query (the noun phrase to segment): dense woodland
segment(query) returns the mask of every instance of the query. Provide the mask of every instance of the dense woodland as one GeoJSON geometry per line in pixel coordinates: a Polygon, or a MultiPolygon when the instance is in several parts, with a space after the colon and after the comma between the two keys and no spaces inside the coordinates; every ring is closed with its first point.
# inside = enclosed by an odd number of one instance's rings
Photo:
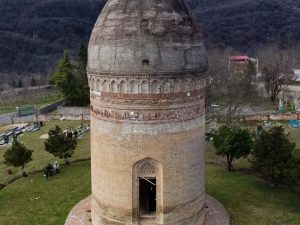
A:
{"type": "Polygon", "coordinates": [[[56,64],[66,48],[76,53],[81,43],[87,43],[91,31],[97,17],[104,4],[102,0],[7,0],[0,0],[0,73],[19,73],[23,75],[27,73],[34,73],[51,74],[56,64]]]}
{"type": "MultiPolygon", "coordinates": [[[[297,45],[300,40],[300,0],[289,1],[279,0],[255,0],[223,1],[219,0],[214,2],[224,2],[222,3],[204,7],[199,6],[195,11],[196,15],[201,20],[207,44],[210,47],[233,47],[233,48],[244,52],[253,51],[262,45],[269,44],[277,44],[283,48],[288,48],[297,45]]],[[[204,3],[210,1],[203,1],[204,3]]]]}
{"type": "MultiPolygon", "coordinates": [[[[81,43],[87,43],[92,27],[106,0],[0,0],[0,78],[7,77],[3,74],[10,74],[16,76],[32,74],[50,75],[53,71],[64,50],[68,49],[71,54],[77,51],[81,43]]],[[[296,46],[300,41],[300,0],[187,0],[203,28],[206,44],[210,48],[222,48],[231,47],[238,51],[253,54],[258,47],[265,44],[274,43],[279,44],[282,48],[296,46]]]]}

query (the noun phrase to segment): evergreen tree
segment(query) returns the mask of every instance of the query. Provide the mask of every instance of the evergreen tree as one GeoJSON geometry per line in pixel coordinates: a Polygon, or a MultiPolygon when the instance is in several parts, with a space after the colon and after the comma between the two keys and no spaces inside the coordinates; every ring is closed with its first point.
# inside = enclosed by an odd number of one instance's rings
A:
{"type": "Polygon", "coordinates": [[[81,44],[77,56],[77,77],[79,81],[80,89],[82,92],[82,97],[81,101],[83,106],[89,105],[90,97],[89,95],[90,91],[88,83],[86,68],[87,68],[87,62],[88,58],[87,49],[83,44],[81,44]]]}
{"type": "Polygon", "coordinates": [[[59,63],[55,72],[52,76],[51,81],[65,94],[68,84],[68,82],[69,78],[73,76],[74,72],[74,66],[71,64],[69,56],[67,51],[65,51],[59,63]]]}
{"type": "Polygon", "coordinates": [[[20,78],[18,81],[17,87],[19,88],[23,88],[24,87],[22,79],[20,78]]]}
{"type": "MultiPolygon", "coordinates": [[[[82,75],[87,75],[86,74],[87,60],[88,58],[87,49],[84,44],[83,45],[82,42],[77,55],[78,67],[82,75]]],[[[87,76],[83,76],[85,77],[87,76]]]]}
{"type": "Polygon", "coordinates": [[[22,172],[24,172],[24,168],[25,164],[26,164],[32,160],[32,153],[33,151],[26,148],[26,146],[15,139],[12,144],[12,147],[7,150],[4,154],[5,164],[10,166],[19,167],[21,166],[22,172]]]}
{"type": "Polygon", "coordinates": [[[299,168],[300,157],[299,150],[296,149],[295,143],[291,143],[288,138],[284,133],[284,128],[280,127],[275,127],[268,131],[263,131],[261,135],[256,139],[252,152],[253,159],[251,159],[252,166],[254,170],[260,173],[264,179],[268,181],[276,186],[280,184],[293,184],[296,179],[296,171],[300,172],[299,168]]]}
{"type": "Polygon", "coordinates": [[[86,106],[89,102],[89,92],[86,74],[85,70],[86,64],[86,59],[84,51],[87,49],[82,48],[78,55],[77,65],[75,66],[71,63],[70,58],[67,52],[65,51],[62,58],[57,66],[57,68],[51,79],[51,80],[66,97],[67,105],[78,106],[86,106]]]}
{"type": "Polygon", "coordinates": [[[58,65],[56,70],[51,79],[51,80],[65,96],[66,97],[67,105],[75,105],[75,107],[78,103],[79,90],[78,83],[74,74],[75,74],[74,67],[71,63],[68,53],[65,51],[58,65]]]}
{"type": "Polygon", "coordinates": [[[226,156],[227,162],[228,171],[232,171],[233,168],[232,163],[234,158],[238,159],[242,157],[247,157],[250,153],[253,143],[251,136],[248,130],[246,129],[236,128],[238,127],[231,128],[227,126],[223,126],[218,129],[217,135],[214,138],[214,139],[213,143],[216,149],[216,154],[226,156]]]}
{"type": "Polygon", "coordinates": [[[66,164],[68,163],[67,158],[69,158],[72,156],[77,145],[77,142],[75,138],[70,138],[63,134],[63,132],[59,126],[56,126],[55,129],[51,129],[48,133],[49,137],[48,138],[44,143],[46,151],[54,155],[55,157],[64,158],[66,164]]]}

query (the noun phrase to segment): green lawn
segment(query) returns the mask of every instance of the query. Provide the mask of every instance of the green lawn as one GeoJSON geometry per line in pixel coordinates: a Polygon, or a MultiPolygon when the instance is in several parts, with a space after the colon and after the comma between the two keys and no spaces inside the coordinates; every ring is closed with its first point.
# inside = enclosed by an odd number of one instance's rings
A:
{"type": "MultiPolygon", "coordinates": [[[[90,161],[75,163],[62,169],[62,173],[56,176],[50,177],[47,181],[43,178],[42,173],[32,176],[26,178],[22,178],[0,191],[0,224],[11,225],[63,225],[66,218],[71,208],[82,199],[89,195],[90,191],[90,161]]],[[[208,193],[218,199],[227,209],[230,214],[232,225],[300,225],[300,195],[286,189],[278,191],[274,191],[262,182],[254,177],[244,175],[238,172],[229,173],[219,166],[208,165],[206,168],[206,189],[208,193]]]]}
{"type": "Polygon", "coordinates": [[[90,161],[85,162],[75,163],[63,168],[60,174],[49,178],[48,180],[45,180],[42,173],[25,178],[21,178],[11,185],[0,191],[0,225],[63,225],[68,213],[75,204],[90,194],[90,161]]]}
{"type": "Polygon", "coordinates": [[[252,176],[248,176],[238,172],[226,172],[222,167],[207,165],[206,170],[206,189],[207,193],[213,196],[221,202],[229,212],[231,219],[231,225],[300,225],[300,195],[287,189],[285,189],[274,191],[268,185],[252,176]]]}
{"type": "MultiPolygon", "coordinates": [[[[25,171],[39,170],[45,167],[49,163],[55,163],[53,162],[58,159],[54,157],[54,156],[44,150],[44,143],[45,139],[40,138],[42,135],[47,134],[50,129],[55,127],[55,124],[59,126],[63,129],[67,129],[71,127],[75,128],[81,124],[81,121],[62,121],[56,120],[58,121],[54,121],[46,122],[46,125],[36,132],[30,133],[26,133],[20,136],[19,140],[21,140],[29,149],[34,150],[33,155],[33,159],[30,163],[25,165],[25,171]]],[[[78,144],[74,154],[71,159],[71,161],[73,160],[90,157],[90,132],[87,132],[82,138],[78,139],[78,144]]],[[[5,151],[9,146],[0,147],[0,183],[1,183],[16,176],[21,174],[21,170],[11,167],[6,166],[3,162],[3,155],[5,151]],[[8,167],[12,169],[13,173],[12,175],[7,175],[7,171],[8,167]]],[[[84,122],[83,125],[89,126],[89,122],[84,122]]],[[[59,160],[61,164],[64,160],[59,160]]]]}
{"type": "MultiPolygon", "coordinates": [[[[223,157],[215,155],[213,146],[211,142],[207,143],[206,157],[209,162],[215,162],[219,165],[206,164],[206,192],[219,200],[227,209],[231,218],[231,225],[300,225],[300,194],[285,188],[278,190],[273,190],[264,182],[253,175],[247,175],[238,171],[228,173],[225,168],[225,161],[223,157]]],[[[7,225],[63,225],[66,218],[71,208],[78,202],[90,194],[90,160],[85,162],[73,163],[69,166],[62,167],[62,173],[56,176],[50,177],[48,181],[44,180],[42,173],[20,179],[0,191],[0,224],[7,225]]],[[[26,167],[27,171],[41,168],[49,162],[53,162],[56,159],[44,151],[43,144],[44,140],[39,138],[42,135],[57,124],[64,128],[75,127],[80,124],[80,121],[52,121],[47,123],[43,129],[37,132],[24,135],[20,138],[28,147],[35,150],[34,155],[34,160],[26,167]]],[[[73,159],[85,158],[90,156],[89,134],[79,141],[77,149],[73,159]]],[[[247,159],[242,159],[235,162],[236,168],[248,168],[249,166],[247,159]]],[[[299,130],[286,128],[292,130],[291,139],[296,141],[299,147],[299,130]]],[[[6,167],[1,163],[0,170],[3,172],[6,167]]],[[[7,177],[4,173],[0,177],[2,180],[7,177]]]]}

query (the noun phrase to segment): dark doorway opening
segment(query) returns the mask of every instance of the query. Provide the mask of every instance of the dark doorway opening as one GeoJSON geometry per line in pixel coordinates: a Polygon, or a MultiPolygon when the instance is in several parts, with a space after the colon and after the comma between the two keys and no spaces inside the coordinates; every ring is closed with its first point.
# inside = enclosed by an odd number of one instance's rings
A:
{"type": "Polygon", "coordinates": [[[156,178],[140,178],[139,181],[139,200],[140,216],[155,216],[156,214],[156,178]]]}

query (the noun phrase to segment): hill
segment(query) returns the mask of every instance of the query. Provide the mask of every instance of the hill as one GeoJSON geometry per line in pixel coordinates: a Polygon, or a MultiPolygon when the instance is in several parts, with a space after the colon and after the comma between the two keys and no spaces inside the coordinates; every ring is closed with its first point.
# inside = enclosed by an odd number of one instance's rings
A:
{"type": "Polygon", "coordinates": [[[208,47],[232,47],[241,51],[246,51],[254,48],[260,45],[275,43],[285,48],[297,45],[300,41],[300,0],[253,0],[212,0],[208,1],[202,0],[195,10],[195,15],[201,20],[208,47]]]}
{"type": "Polygon", "coordinates": [[[12,0],[0,0],[0,73],[9,73],[13,72],[22,74],[27,73],[51,73],[53,66],[57,61],[65,48],[75,50],[79,47],[80,43],[86,43],[88,39],[94,23],[104,4],[103,0],[12,0]]]}
{"type": "MultiPolygon", "coordinates": [[[[0,74],[17,74],[24,75],[33,73],[46,75],[50,74],[65,48],[75,52],[81,43],[87,43],[92,27],[106,0],[0,0],[0,74]]],[[[231,47],[240,51],[248,51],[260,45],[272,42],[278,43],[283,47],[294,46],[300,42],[300,0],[187,0],[201,24],[206,40],[206,44],[209,48],[220,47],[231,47]]]]}

